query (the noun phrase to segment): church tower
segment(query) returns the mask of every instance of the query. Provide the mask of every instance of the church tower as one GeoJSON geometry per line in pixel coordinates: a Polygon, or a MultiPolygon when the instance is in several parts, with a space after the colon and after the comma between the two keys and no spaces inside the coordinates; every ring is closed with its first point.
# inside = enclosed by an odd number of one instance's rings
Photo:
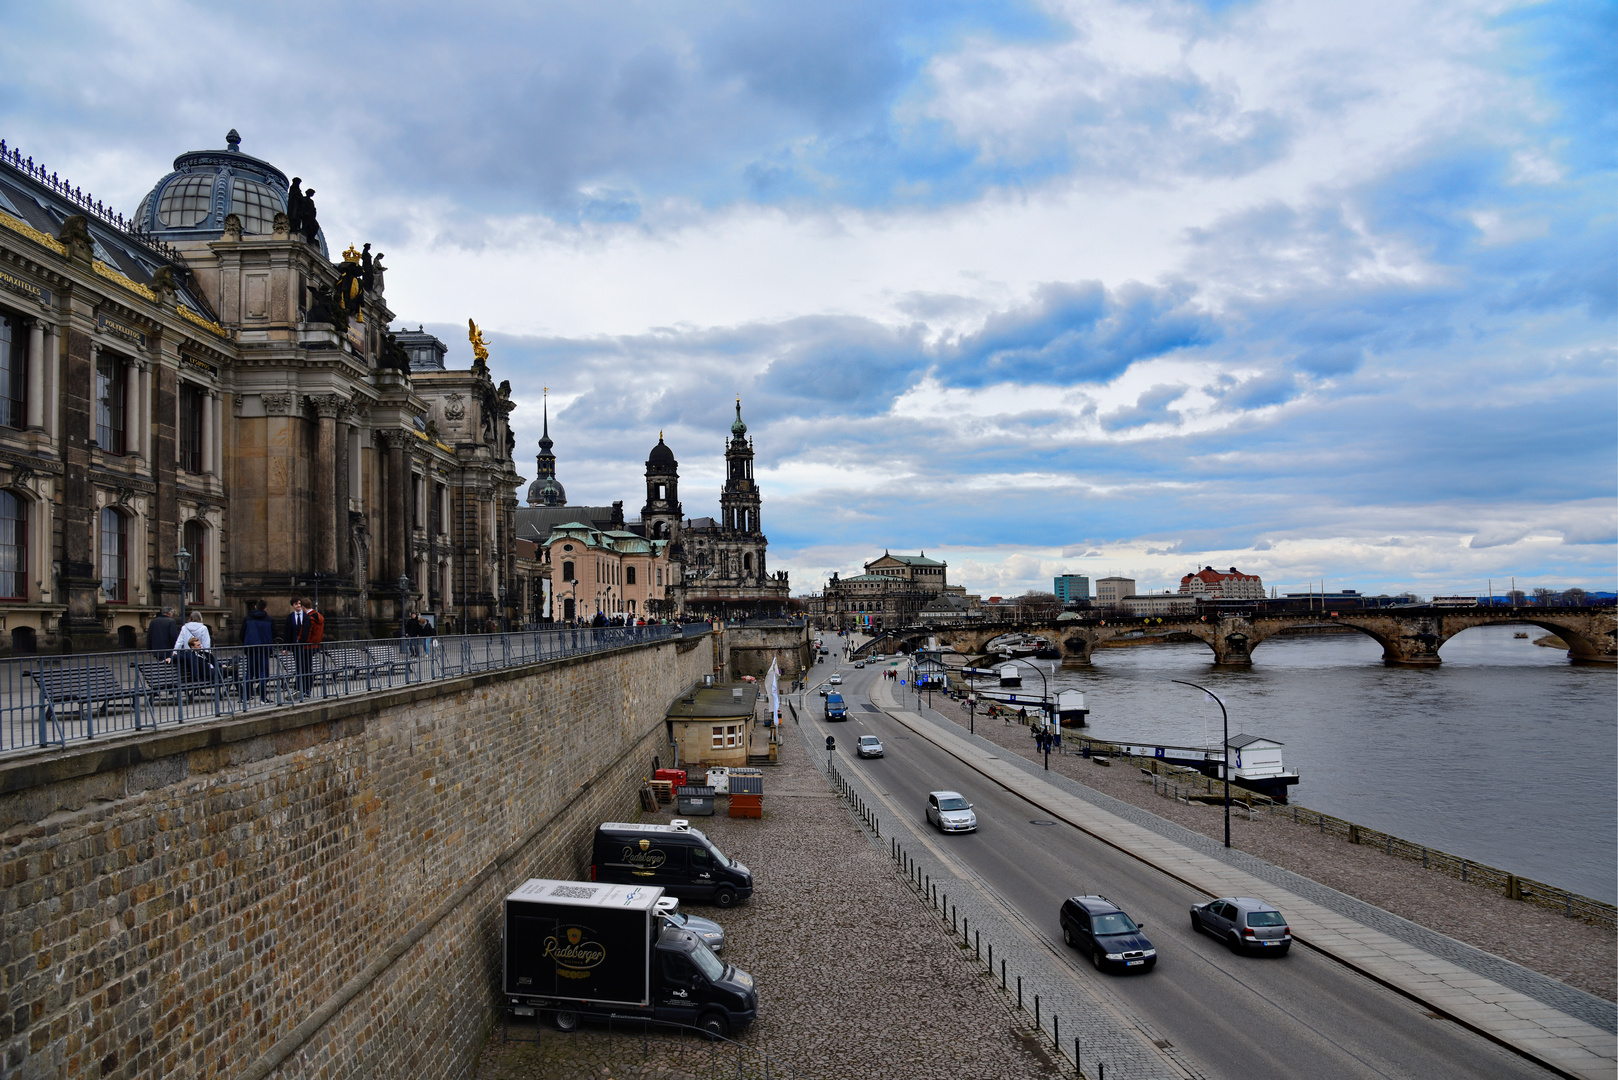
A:
{"type": "Polygon", "coordinates": [[[647,495],[641,514],[645,537],[650,540],[673,540],[680,525],[683,511],[678,496],[678,481],[677,462],[660,431],[659,442],[651,450],[646,461],[645,472],[647,495]]]}
{"type": "Polygon", "coordinates": [[[565,490],[556,478],[556,459],[552,451],[553,443],[548,434],[548,388],[546,388],[544,406],[544,424],[542,437],[539,441],[540,452],[537,456],[536,478],[529,488],[528,501],[529,506],[562,506],[566,504],[565,490]]]}
{"type": "Polygon", "coordinates": [[[765,540],[760,521],[760,494],[754,479],[754,449],[747,435],[747,426],[741,417],[739,396],[736,403],[736,418],[731,427],[732,436],[726,447],[726,479],[721,495],[722,528],[732,541],[731,573],[743,582],[755,582],[763,579],[765,572],[765,540]]]}

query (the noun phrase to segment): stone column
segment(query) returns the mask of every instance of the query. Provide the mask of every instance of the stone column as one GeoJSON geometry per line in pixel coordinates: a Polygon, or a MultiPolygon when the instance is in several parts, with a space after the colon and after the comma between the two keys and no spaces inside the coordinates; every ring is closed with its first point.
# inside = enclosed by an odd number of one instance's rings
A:
{"type": "Polygon", "coordinates": [[[126,455],[143,456],[143,446],[141,442],[140,381],[139,365],[131,359],[125,366],[124,438],[125,442],[124,451],[126,455]]]}
{"type": "Polygon", "coordinates": [[[207,474],[211,468],[213,443],[212,418],[212,412],[205,392],[201,397],[201,405],[200,432],[201,444],[198,464],[200,473],[207,474]]]}
{"type": "Polygon", "coordinates": [[[138,427],[139,431],[139,452],[142,457],[147,457],[151,450],[152,413],[153,409],[151,365],[143,362],[138,365],[139,401],[138,427]]]}
{"type": "Polygon", "coordinates": [[[210,465],[211,471],[223,481],[224,476],[223,469],[223,400],[219,390],[209,390],[210,414],[214,436],[213,445],[213,455],[210,465]]]}
{"type": "Polygon", "coordinates": [[[60,428],[58,410],[60,378],[60,343],[57,326],[51,325],[45,328],[45,353],[43,371],[46,383],[41,404],[44,410],[44,424],[47,436],[57,438],[60,428]]]}
{"type": "Polygon", "coordinates": [[[26,427],[30,430],[41,430],[43,426],[45,399],[44,374],[45,354],[45,328],[43,322],[37,318],[32,320],[29,331],[25,397],[26,427]]]}
{"type": "Polygon", "coordinates": [[[318,416],[317,446],[313,480],[313,498],[315,503],[316,567],[317,572],[334,574],[337,570],[336,455],[336,418],[345,401],[337,394],[311,396],[310,400],[318,416]]]}
{"type": "Polygon", "coordinates": [[[409,434],[400,428],[380,432],[388,451],[388,470],[385,505],[387,522],[385,535],[382,539],[384,558],[380,561],[386,575],[384,585],[391,587],[404,571],[408,552],[409,533],[407,509],[405,503],[407,495],[408,457],[406,450],[409,434]]]}

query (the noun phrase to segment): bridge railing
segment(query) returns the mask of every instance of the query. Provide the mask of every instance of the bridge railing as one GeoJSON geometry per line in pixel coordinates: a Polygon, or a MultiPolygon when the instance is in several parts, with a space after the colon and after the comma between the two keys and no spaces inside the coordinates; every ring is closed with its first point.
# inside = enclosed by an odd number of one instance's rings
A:
{"type": "MultiPolygon", "coordinates": [[[[338,641],[317,645],[217,646],[206,652],[149,651],[27,656],[0,659],[0,754],[93,740],[104,736],[243,714],[431,682],[681,636],[685,628],[674,624],[524,631],[501,634],[338,641]]],[[[691,632],[705,632],[705,623],[691,632]]]]}

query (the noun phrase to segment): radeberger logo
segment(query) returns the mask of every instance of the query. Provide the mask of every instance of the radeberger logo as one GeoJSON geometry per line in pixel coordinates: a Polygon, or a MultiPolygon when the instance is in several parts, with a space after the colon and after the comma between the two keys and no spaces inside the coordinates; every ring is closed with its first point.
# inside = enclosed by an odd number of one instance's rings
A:
{"type": "Polygon", "coordinates": [[[654,870],[661,867],[666,861],[666,853],[660,849],[651,849],[649,840],[641,839],[636,846],[624,846],[622,853],[622,862],[643,869],[654,870]]]}
{"type": "Polygon", "coordinates": [[[553,935],[544,940],[544,955],[554,961],[559,977],[579,979],[588,977],[589,971],[604,962],[607,949],[600,943],[590,939],[588,929],[580,926],[563,926],[553,935]]]}

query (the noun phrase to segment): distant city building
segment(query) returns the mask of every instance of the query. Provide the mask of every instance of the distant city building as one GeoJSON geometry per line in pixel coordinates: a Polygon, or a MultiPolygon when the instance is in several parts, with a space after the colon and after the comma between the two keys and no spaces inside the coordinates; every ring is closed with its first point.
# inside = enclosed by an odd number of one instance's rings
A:
{"type": "Polygon", "coordinates": [[[846,578],[833,574],[824,591],[827,618],[840,627],[858,626],[876,629],[906,626],[921,622],[924,608],[933,611],[939,618],[977,617],[977,597],[968,597],[963,586],[950,586],[947,582],[947,562],[926,558],[924,551],[917,555],[896,555],[886,551],[883,556],[864,564],[865,573],[846,578]],[[941,598],[953,598],[948,602],[947,607],[934,603],[941,598]]]}
{"type": "Polygon", "coordinates": [[[1256,575],[1241,574],[1234,566],[1227,572],[1219,572],[1208,566],[1199,571],[1183,576],[1178,593],[1210,600],[1247,599],[1265,599],[1265,594],[1261,578],[1256,575]]]}
{"type": "Polygon", "coordinates": [[[1198,597],[1177,593],[1166,592],[1161,594],[1130,595],[1121,598],[1118,606],[1127,614],[1139,617],[1157,617],[1173,615],[1192,614],[1197,610],[1198,597]]]}
{"type": "Polygon", "coordinates": [[[1059,602],[1064,606],[1071,604],[1086,602],[1090,599],[1090,584],[1087,575],[1065,574],[1055,577],[1053,590],[1059,602]]]}
{"type": "Polygon", "coordinates": [[[1112,576],[1099,579],[1095,581],[1095,593],[1096,603],[1103,608],[1117,607],[1124,597],[1134,595],[1136,590],[1136,580],[1125,577],[1112,576]]]}

